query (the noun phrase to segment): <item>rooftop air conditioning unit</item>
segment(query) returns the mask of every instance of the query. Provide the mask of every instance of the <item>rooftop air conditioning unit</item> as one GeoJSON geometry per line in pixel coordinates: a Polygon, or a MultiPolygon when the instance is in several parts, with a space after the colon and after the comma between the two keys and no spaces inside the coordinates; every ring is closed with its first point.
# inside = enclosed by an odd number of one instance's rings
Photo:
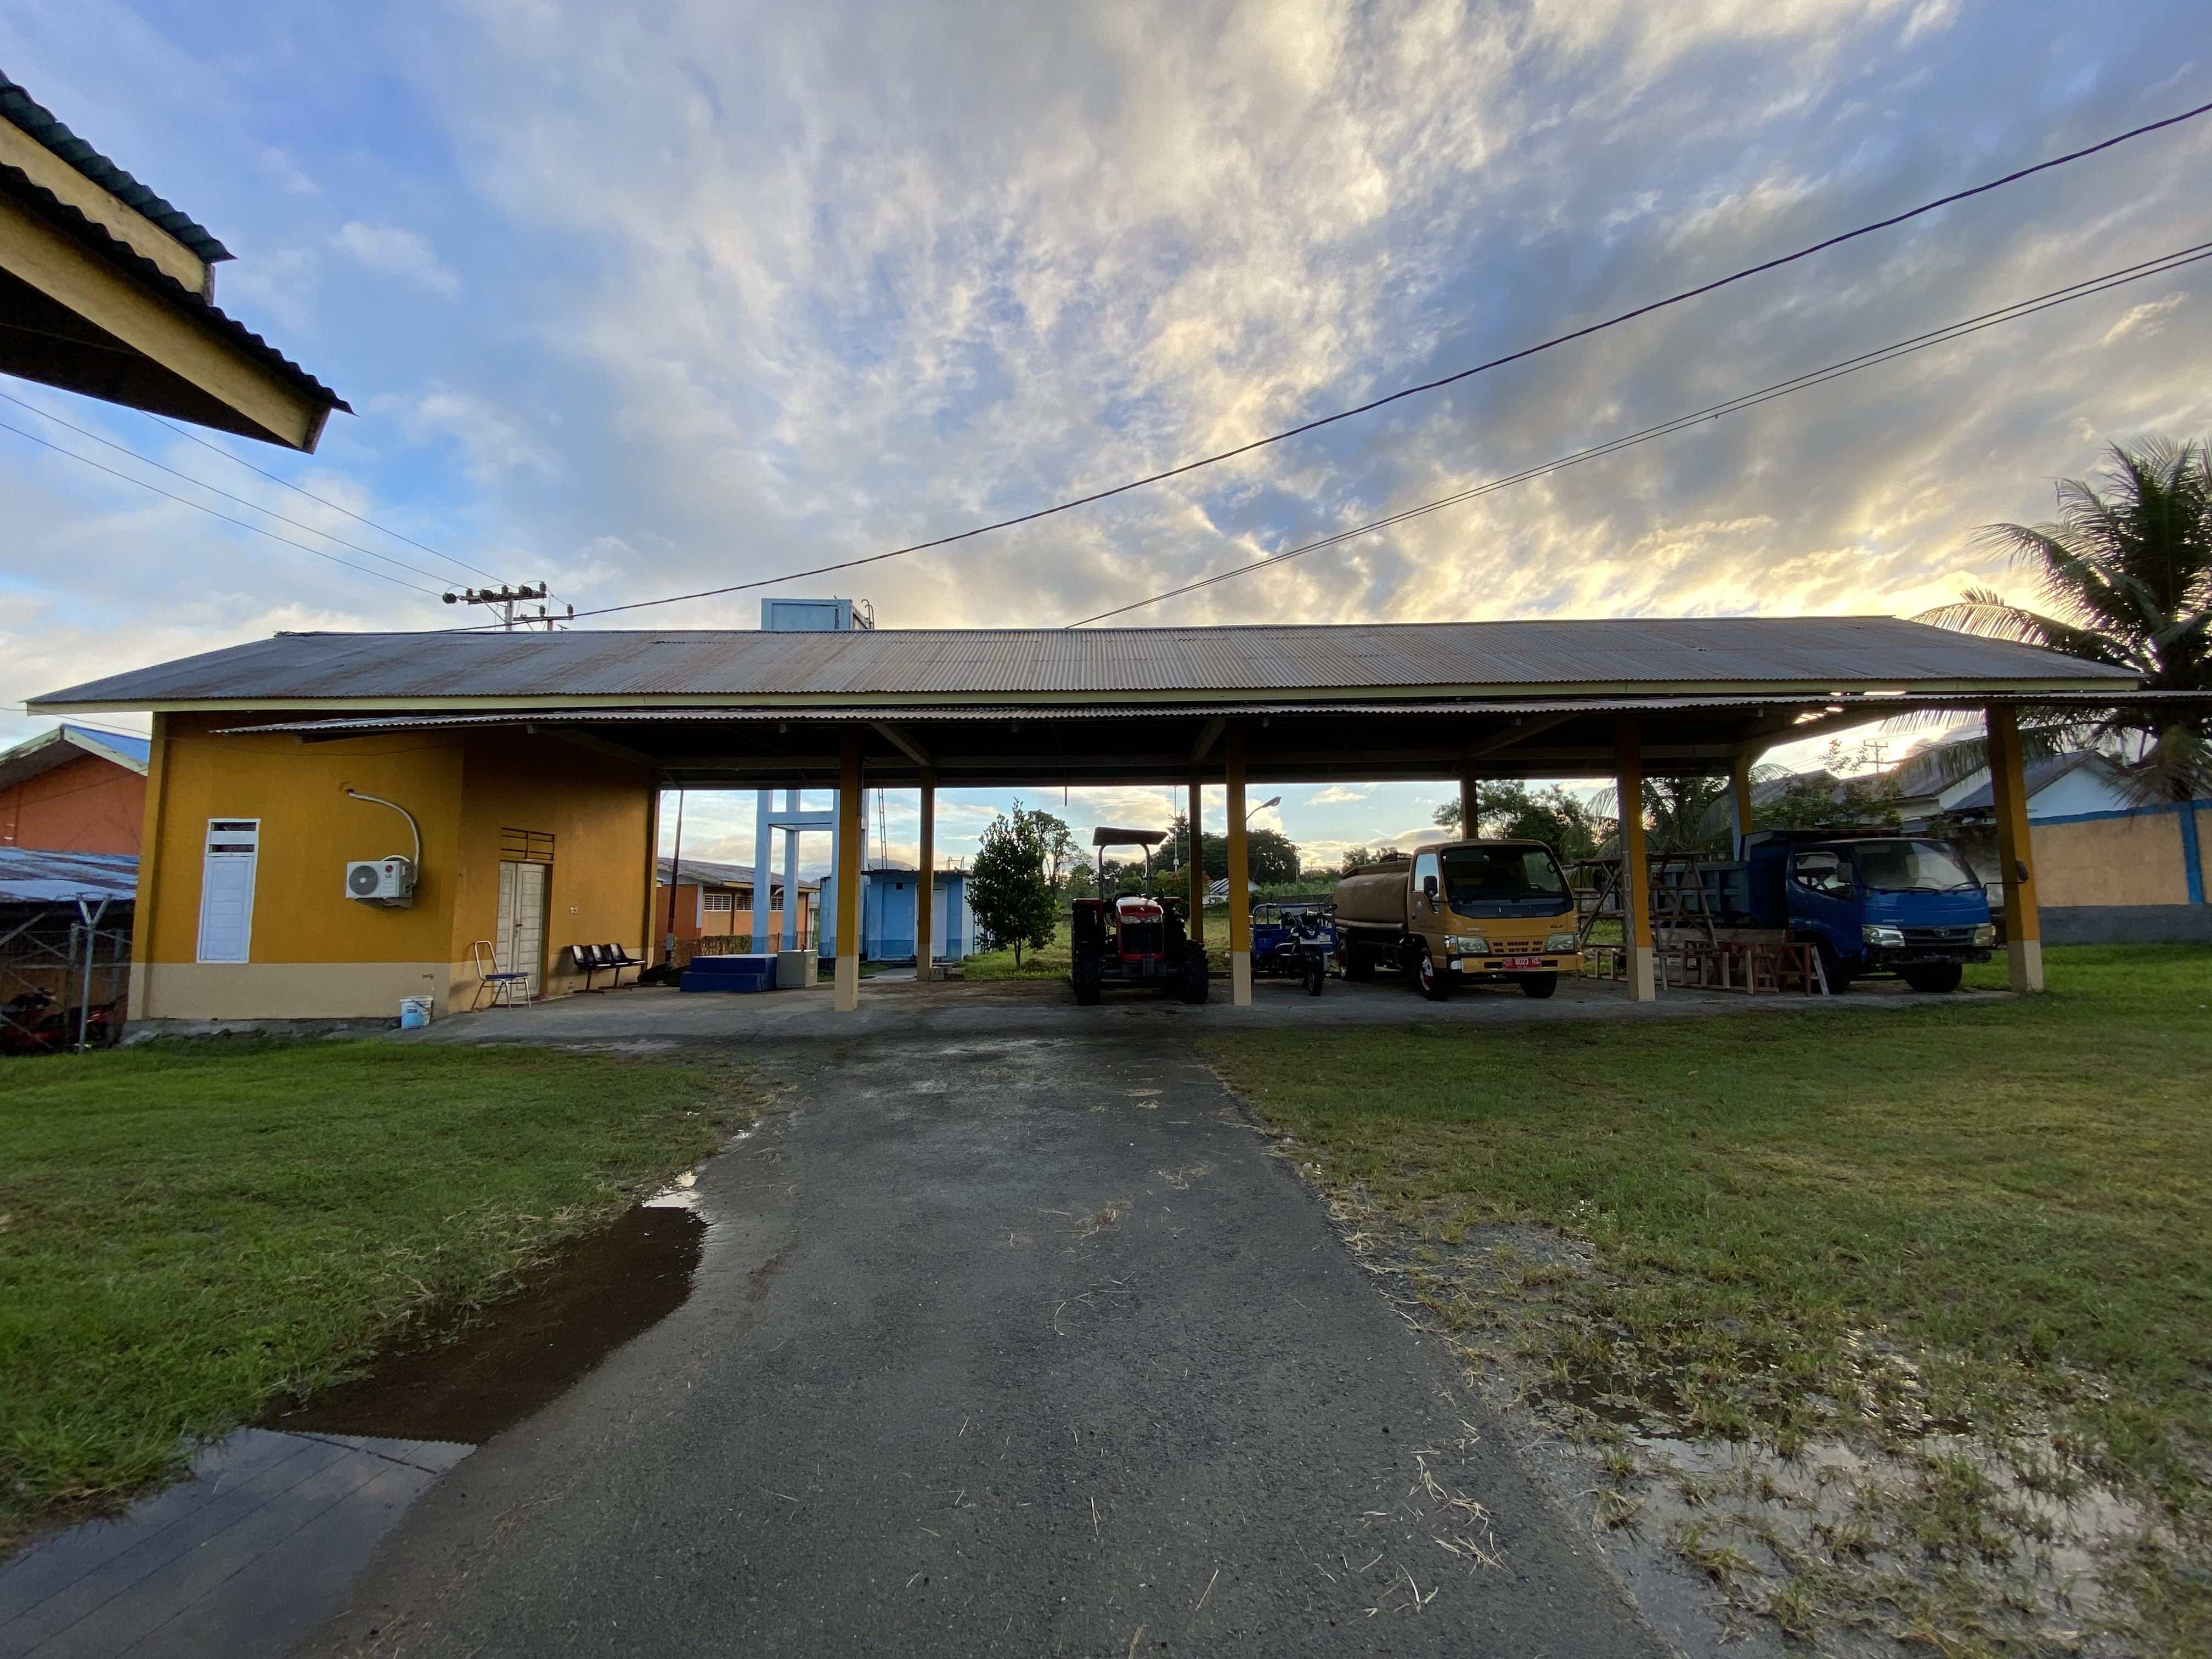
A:
{"type": "Polygon", "coordinates": [[[347,896],[356,901],[390,908],[405,908],[412,905],[416,876],[414,862],[404,856],[394,856],[371,861],[349,861],[346,874],[347,896]]]}

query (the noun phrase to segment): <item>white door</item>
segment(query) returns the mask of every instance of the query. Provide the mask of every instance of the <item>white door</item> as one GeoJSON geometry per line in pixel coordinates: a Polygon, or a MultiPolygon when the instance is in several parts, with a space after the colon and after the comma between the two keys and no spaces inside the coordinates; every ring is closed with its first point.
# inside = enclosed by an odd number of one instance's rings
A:
{"type": "Polygon", "coordinates": [[[527,990],[533,996],[539,993],[544,952],[547,866],[538,863],[502,860],[500,865],[499,908],[495,954],[498,971],[528,973],[527,990]]]}
{"type": "Polygon", "coordinates": [[[197,960],[203,963],[246,963],[250,958],[250,937],[258,857],[258,819],[222,819],[209,821],[204,863],[203,884],[197,960]]]}

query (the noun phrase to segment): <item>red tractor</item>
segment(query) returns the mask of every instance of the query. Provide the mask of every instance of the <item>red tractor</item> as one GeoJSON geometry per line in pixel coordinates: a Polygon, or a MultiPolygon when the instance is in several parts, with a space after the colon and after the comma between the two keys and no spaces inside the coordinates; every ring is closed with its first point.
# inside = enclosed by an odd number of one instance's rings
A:
{"type": "Polygon", "coordinates": [[[1076,902],[1073,908],[1072,983],[1078,1005],[1093,1006],[1108,982],[1151,985],[1194,1004],[1206,1002],[1210,991],[1204,947],[1188,939],[1180,901],[1152,896],[1152,847],[1166,838],[1166,832],[1100,827],[1094,831],[1094,848],[1131,843],[1145,849],[1146,879],[1144,894],[1076,902]]]}

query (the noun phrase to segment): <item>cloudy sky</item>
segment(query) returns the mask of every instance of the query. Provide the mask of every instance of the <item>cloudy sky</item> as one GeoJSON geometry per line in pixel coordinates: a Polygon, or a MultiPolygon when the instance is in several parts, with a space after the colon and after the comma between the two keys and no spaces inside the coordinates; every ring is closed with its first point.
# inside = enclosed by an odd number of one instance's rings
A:
{"type": "MultiPolygon", "coordinates": [[[[0,69],[233,248],[218,299],[349,399],[315,458],[216,442],[446,556],[354,524],[142,417],[7,380],[0,391],[165,465],[414,567],[391,566],[248,511],[238,514],[413,586],[376,579],[245,532],[0,431],[0,738],[35,731],[20,700],[102,672],[292,629],[406,629],[451,623],[435,592],[472,572],[550,583],[580,610],[755,578],[903,544],[1144,472],[1486,357],[2212,97],[2202,3],[1607,3],[880,4],[611,6],[539,0],[359,6],[13,0],[0,14],[0,69]]],[[[1972,538],[1977,525],[2048,516],[2051,477],[2087,471],[2110,440],[2212,428],[2210,264],[2100,296],[1136,614],[1130,621],[1216,622],[1916,611],[2005,572],[1972,538]]],[[[1060,624],[2022,297],[2207,239],[2208,118],[1459,386],[1118,501],[841,579],[887,626],[1060,624]]],[[[1272,821],[1319,852],[1413,829],[1443,791],[1291,789],[1272,821]]],[[[0,421],[224,509],[238,510],[9,402],[0,421]]],[[[744,857],[750,810],[694,801],[692,850],[744,857]]],[[[671,624],[750,625],[750,594],[645,613],[671,624]]],[[[1165,816],[1167,796],[1077,795],[1069,817],[1165,816]]],[[[995,800],[947,803],[951,852],[995,800]]],[[[891,797],[890,843],[911,842],[911,801],[891,797]]]]}

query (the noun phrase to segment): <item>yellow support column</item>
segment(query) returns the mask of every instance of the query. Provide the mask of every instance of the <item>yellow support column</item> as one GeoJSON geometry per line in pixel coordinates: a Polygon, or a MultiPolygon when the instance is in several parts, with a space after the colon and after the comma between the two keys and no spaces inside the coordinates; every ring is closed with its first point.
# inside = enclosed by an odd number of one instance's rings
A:
{"type": "Polygon", "coordinates": [[[848,729],[842,738],[837,811],[839,827],[837,868],[836,873],[836,940],[837,947],[834,986],[834,1009],[838,1012],[857,1012],[859,1002],[861,914],[860,892],[862,855],[866,830],[863,811],[860,738],[857,730],[848,729]]]}
{"type": "Polygon", "coordinates": [[[1479,781],[1472,776],[1463,776],[1460,781],[1460,796],[1461,813],[1459,834],[1462,839],[1473,840],[1477,838],[1479,831],[1479,781]]]}
{"type": "Polygon", "coordinates": [[[916,900],[916,924],[917,981],[927,983],[933,978],[934,828],[934,793],[937,775],[933,769],[924,768],[920,774],[919,805],[919,872],[916,900]]]}
{"type": "Polygon", "coordinates": [[[125,1024],[153,1018],[152,977],[158,948],[155,931],[161,888],[167,874],[164,859],[170,716],[158,712],[152,716],[140,860],[137,878],[137,901],[134,907],[132,952],[128,982],[125,1024]]]}
{"type": "Polygon", "coordinates": [[[1188,901],[1189,906],[1188,936],[1193,942],[1203,942],[1205,896],[1207,884],[1203,865],[1202,830],[1202,781],[1194,768],[1188,780],[1187,815],[1189,832],[1188,901]]]}
{"type": "Polygon", "coordinates": [[[1738,750],[1731,757],[1730,790],[1736,833],[1736,856],[1741,858],[1744,842],[1753,831],[1753,818],[1751,772],[1754,757],[1747,750],[1738,750]]]}
{"type": "Polygon", "coordinates": [[[2002,871],[2004,923],[2011,988],[2018,992],[2041,992],[2045,988],[2038,897],[2033,885],[2033,842],[2027,811],[2022,751],[2014,709],[1993,705],[1986,709],[1987,749],[1999,859],[2002,871]]]}
{"type": "Polygon", "coordinates": [[[1243,730],[1233,725],[1226,733],[1227,823],[1229,939],[1232,1005],[1249,1007],[1252,1001],[1252,977],[1249,860],[1246,827],[1245,751],[1243,730]]]}
{"type": "Polygon", "coordinates": [[[1632,714],[1617,719],[1615,732],[1622,869],[1624,927],[1630,994],[1634,1001],[1652,1001],[1656,998],[1656,963],[1650,916],[1639,721],[1632,714]]]}

